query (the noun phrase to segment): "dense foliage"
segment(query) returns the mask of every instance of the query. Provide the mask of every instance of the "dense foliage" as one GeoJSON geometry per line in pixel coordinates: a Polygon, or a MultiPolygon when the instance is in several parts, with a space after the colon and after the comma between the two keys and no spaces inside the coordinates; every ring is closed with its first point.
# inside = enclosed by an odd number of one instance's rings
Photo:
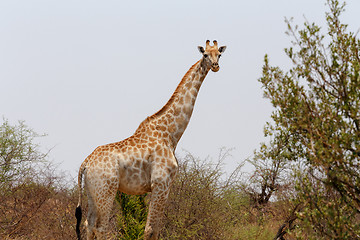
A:
{"type": "Polygon", "coordinates": [[[297,229],[302,237],[305,231],[308,238],[319,239],[360,239],[360,229],[359,212],[360,206],[360,76],[360,41],[354,33],[348,31],[346,24],[341,23],[340,17],[345,5],[340,3],[336,0],[328,0],[329,11],[326,15],[328,29],[326,33],[322,33],[321,28],[314,23],[305,23],[303,29],[299,30],[288,21],[288,33],[293,39],[293,46],[284,50],[292,63],[292,67],[287,71],[269,65],[268,57],[266,55],[261,80],[265,97],[270,99],[275,109],[272,114],[273,123],[267,125],[266,133],[278,144],[268,146],[267,152],[277,152],[272,158],[282,159],[283,162],[296,162],[298,166],[296,176],[297,181],[295,201],[303,203],[304,206],[298,216],[301,221],[301,228],[297,229]]]}
{"type": "Polygon", "coordinates": [[[145,228],[147,215],[148,211],[146,201],[146,194],[142,195],[129,195],[122,193],[117,193],[116,200],[119,204],[121,208],[121,214],[118,214],[118,219],[117,221],[120,232],[120,239],[127,240],[132,240],[143,239],[143,236],[145,228]]]}

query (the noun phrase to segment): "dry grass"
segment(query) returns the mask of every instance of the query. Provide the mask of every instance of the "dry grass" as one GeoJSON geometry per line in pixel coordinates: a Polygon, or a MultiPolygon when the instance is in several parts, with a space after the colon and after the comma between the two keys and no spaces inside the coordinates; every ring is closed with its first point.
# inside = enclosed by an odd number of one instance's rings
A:
{"type": "Polygon", "coordinates": [[[2,214],[0,218],[1,223],[0,234],[0,239],[74,239],[75,235],[73,211],[74,211],[76,202],[74,194],[66,190],[58,190],[50,189],[40,185],[29,184],[31,185],[22,185],[22,188],[12,192],[10,196],[2,195],[0,201],[1,202],[2,214]]]}

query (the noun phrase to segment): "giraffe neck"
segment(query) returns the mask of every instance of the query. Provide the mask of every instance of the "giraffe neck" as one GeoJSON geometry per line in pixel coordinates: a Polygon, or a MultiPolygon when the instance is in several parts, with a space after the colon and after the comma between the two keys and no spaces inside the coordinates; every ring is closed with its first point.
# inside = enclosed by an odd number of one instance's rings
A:
{"type": "Polygon", "coordinates": [[[175,150],[176,146],[187,126],[190,120],[199,90],[206,76],[210,69],[201,59],[190,68],[183,78],[168,102],[156,113],[148,118],[144,121],[154,125],[162,138],[170,143],[171,147],[175,150]]]}

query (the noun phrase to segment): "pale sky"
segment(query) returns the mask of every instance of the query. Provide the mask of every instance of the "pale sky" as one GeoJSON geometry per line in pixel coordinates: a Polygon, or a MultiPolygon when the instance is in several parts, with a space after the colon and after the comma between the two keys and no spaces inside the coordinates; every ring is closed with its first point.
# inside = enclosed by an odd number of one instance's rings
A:
{"type": "MultiPolygon", "coordinates": [[[[184,0],[179,1],[61,0],[0,0],[0,114],[14,124],[20,119],[37,132],[49,134],[40,141],[45,150],[52,148],[49,159],[59,164],[59,168],[75,177],[81,163],[97,146],[125,139],[135,131],[141,121],[161,108],[167,101],[186,72],[201,56],[197,49],[198,44],[204,46],[206,40],[216,40],[227,48],[220,61],[220,71],[216,73],[210,72],[202,85],[190,123],[177,148],[177,156],[182,156],[186,150],[202,158],[210,156],[216,159],[220,147],[234,148],[232,156],[226,160],[226,170],[230,172],[238,163],[251,156],[264,140],[263,127],[270,118],[272,108],[268,100],[263,98],[261,86],[258,79],[261,75],[264,54],[269,54],[271,64],[286,68],[290,66],[283,49],[290,46],[290,39],[285,33],[287,28],[284,19],[294,17],[294,23],[301,26],[305,19],[325,26],[325,0],[260,0],[206,1],[184,0]]],[[[348,0],[343,19],[355,33],[360,27],[360,0],[348,0]]]]}

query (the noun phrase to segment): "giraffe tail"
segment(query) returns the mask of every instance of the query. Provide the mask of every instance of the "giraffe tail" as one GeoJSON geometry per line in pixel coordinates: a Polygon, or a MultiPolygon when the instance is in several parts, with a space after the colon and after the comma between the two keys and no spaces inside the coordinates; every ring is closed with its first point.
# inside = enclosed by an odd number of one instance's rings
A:
{"type": "Polygon", "coordinates": [[[83,163],[80,168],[79,171],[78,177],[78,181],[79,199],[78,204],[75,211],[75,216],[77,220],[76,226],[76,230],[77,238],[79,240],[81,239],[80,226],[81,221],[82,217],[82,211],[81,207],[82,199],[82,179],[85,168],[85,164],[83,163]]]}

